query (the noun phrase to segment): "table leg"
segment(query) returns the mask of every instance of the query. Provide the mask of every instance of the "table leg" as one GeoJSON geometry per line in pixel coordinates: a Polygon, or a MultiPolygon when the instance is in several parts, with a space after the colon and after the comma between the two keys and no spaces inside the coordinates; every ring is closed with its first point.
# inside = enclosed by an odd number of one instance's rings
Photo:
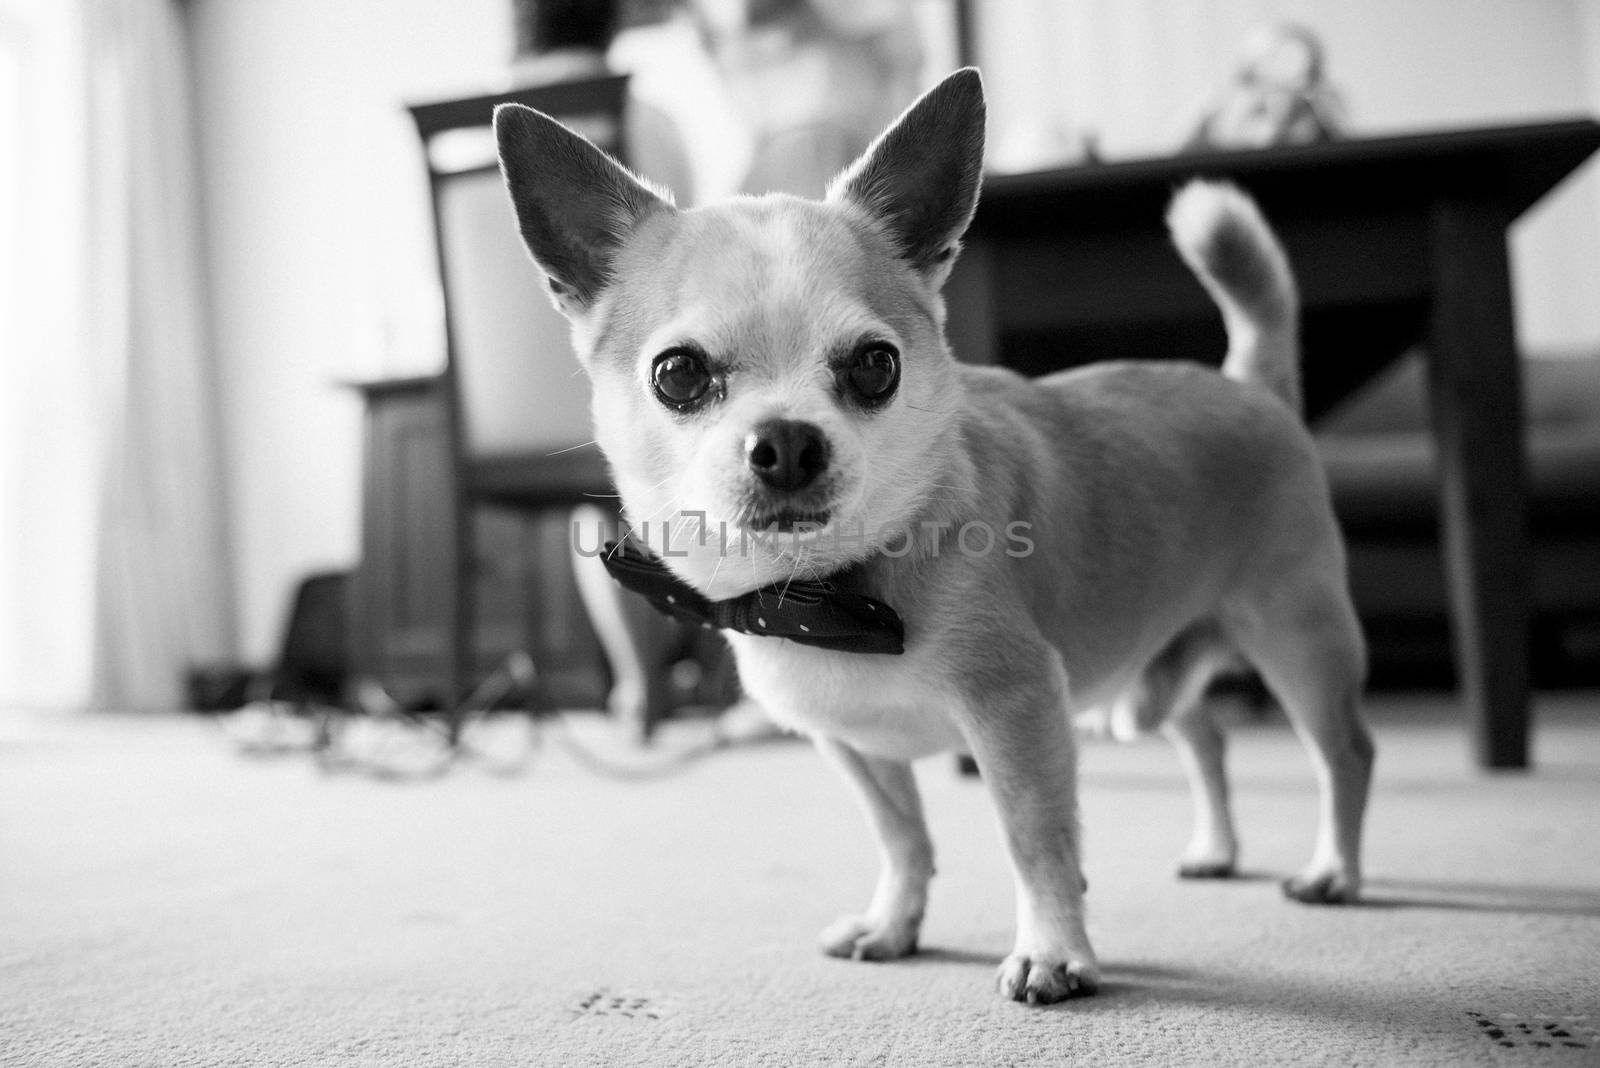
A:
{"type": "Polygon", "coordinates": [[[1442,542],[1452,607],[1452,623],[1460,690],[1469,715],[1476,759],[1485,768],[1523,768],[1528,765],[1530,552],[1526,513],[1524,434],[1520,373],[1515,343],[1507,239],[1508,213],[1492,200],[1446,201],[1435,208],[1432,223],[1434,301],[1429,338],[1429,376],[1433,428],[1440,464],[1442,542]]]}

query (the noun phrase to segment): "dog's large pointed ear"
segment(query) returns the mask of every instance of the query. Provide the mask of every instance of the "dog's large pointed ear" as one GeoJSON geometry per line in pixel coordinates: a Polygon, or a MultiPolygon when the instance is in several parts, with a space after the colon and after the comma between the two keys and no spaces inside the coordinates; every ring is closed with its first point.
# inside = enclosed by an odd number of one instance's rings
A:
{"type": "Polygon", "coordinates": [[[950,75],[914,103],[871,145],[864,155],[829,185],[828,200],[854,202],[882,222],[896,241],[904,258],[935,284],[942,282],[960,249],[960,240],[975,210],[981,185],[986,111],[981,77],[975,68],[965,68],[950,75]]]}
{"type": "Polygon", "coordinates": [[[548,276],[557,307],[571,318],[584,315],[610,279],[611,262],[620,246],[640,223],[653,212],[674,210],[670,201],[658,195],[597,147],[546,114],[519,104],[502,104],[494,110],[494,127],[501,167],[523,240],[532,256],[548,276]]]}

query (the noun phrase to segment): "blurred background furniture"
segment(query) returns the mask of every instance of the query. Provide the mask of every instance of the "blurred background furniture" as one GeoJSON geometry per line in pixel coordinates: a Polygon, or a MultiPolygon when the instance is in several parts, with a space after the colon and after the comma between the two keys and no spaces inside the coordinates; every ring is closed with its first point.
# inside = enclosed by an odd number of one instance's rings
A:
{"type": "Polygon", "coordinates": [[[991,177],[947,291],[951,342],[961,358],[1037,373],[1108,358],[1159,356],[1216,362],[1224,350],[1221,324],[1207,297],[1170,249],[1162,223],[1166,203],[1178,183],[1194,175],[1234,178],[1256,196],[1286,245],[1302,289],[1307,415],[1317,419],[1403,352],[1425,341],[1433,434],[1439,455],[1439,502],[1458,677],[1479,762],[1486,767],[1526,767],[1529,693],[1527,643],[1529,580],[1519,362],[1515,351],[1506,232],[1510,223],[1600,147],[1600,125],[1588,119],[1520,126],[1165,158],[991,177]]]}
{"type": "Polygon", "coordinates": [[[361,558],[353,576],[351,646],[354,675],[377,682],[407,708],[451,707],[458,567],[473,577],[469,676],[481,679],[515,651],[527,651],[538,668],[537,686],[529,698],[534,708],[603,706],[610,674],[572,576],[565,510],[529,513],[505,508],[477,509],[469,525],[470,562],[457,549],[460,492],[446,385],[443,375],[360,383],[365,409],[361,558]]]}
{"type": "MultiPolygon", "coordinates": [[[[1428,424],[1426,362],[1421,353],[1410,353],[1318,423],[1318,440],[1349,549],[1352,588],[1368,631],[1375,683],[1381,686],[1434,686],[1451,683],[1445,567],[1440,550],[1438,514],[1439,474],[1437,455],[1428,424]]],[[[1525,359],[1521,361],[1528,468],[1528,514],[1531,545],[1531,677],[1537,687],[1593,686],[1600,681],[1600,353],[1525,359]]]]}
{"type": "Polygon", "coordinates": [[[379,681],[404,704],[436,704],[450,710],[454,730],[469,692],[512,651],[527,651],[538,669],[533,707],[604,706],[611,675],[574,578],[568,528],[571,509],[612,495],[603,459],[590,439],[588,388],[568,340],[567,324],[545,297],[545,279],[523,249],[499,173],[490,124],[494,105],[512,101],[558,115],[612,151],[622,154],[626,77],[601,76],[410,107],[427,158],[446,322],[447,359],[442,375],[367,384],[363,557],[355,585],[356,674],[379,681]]]}
{"type": "MultiPolygon", "coordinates": [[[[626,158],[623,136],[627,78],[603,75],[491,95],[411,106],[429,171],[446,320],[447,358],[443,384],[453,473],[453,567],[449,699],[456,714],[475,683],[475,623],[478,592],[475,524],[480,509],[492,508],[563,517],[575,506],[606,499],[613,491],[590,427],[589,390],[569,341],[569,325],[546,298],[547,283],[526,252],[515,227],[493,145],[491,121],[495,105],[515,102],[559,117],[603,147],[626,158]]],[[[570,622],[582,614],[567,612],[556,617],[570,622]]]]}
{"type": "MultiPolygon", "coordinates": [[[[583,77],[410,107],[427,163],[445,318],[447,357],[443,374],[363,384],[367,418],[362,560],[355,582],[356,675],[383,684],[403,705],[442,706],[456,732],[470,694],[514,652],[526,652],[536,668],[532,692],[518,696],[532,708],[609,707],[639,742],[674,707],[732,701],[725,651],[716,636],[691,635],[618,589],[597,561],[573,552],[573,533],[581,524],[586,547],[615,534],[617,503],[603,457],[592,439],[589,385],[570,342],[569,325],[549,301],[546,280],[522,244],[498,166],[491,122],[495,105],[515,102],[553,115],[629,163],[635,123],[625,77],[607,73],[596,58],[583,77]]],[[[669,181],[688,182],[669,130],[656,125],[644,169],[669,181]]],[[[572,74],[575,56],[557,65],[572,74]]]]}
{"type": "Polygon", "coordinates": [[[410,106],[426,161],[445,328],[446,361],[442,376],[367,386],[365,558],[357,581],[359,673],[393,687],[401,675],[447,709],[453,741],[486,673],[499,669],[494,689],[510,689],[533,708],[606,705],[642,742],[671,705],[703,696],[705,670],[683,670],[683,634],[622,594],[597,560],[573,553],[573,534],[583,525],[591,549],[616,534],[617,504],[603,458],[592,439],[589,386],[571,345],[569,325],[550,303],[546,279],[524,249],[498,167],[491,117],[497,104],[520,104],[552,115],[687,199],[695,185],[681,133],[673,117],[630,91],[630,78],[610,68],[606,52],[624,22],[620,0],[513,0],[514,37],[507,89],[410,106]],[[437,637],[442,605],[448,639],[440,659],[437,637]]]}

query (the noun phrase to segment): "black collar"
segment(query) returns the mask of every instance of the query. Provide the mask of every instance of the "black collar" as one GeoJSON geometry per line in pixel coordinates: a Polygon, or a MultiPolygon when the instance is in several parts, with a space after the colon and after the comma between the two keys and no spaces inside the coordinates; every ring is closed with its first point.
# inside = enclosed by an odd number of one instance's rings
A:
{"type": "Polygon", "coordinates": [[[728,600],[712,601],[671,573],[656,555],[637,548],[625,541],[605,544],[603,558],[607,571],[623,586],[646,597],[660,612],[686,622],[760,636],[778,637],[834,651],[899,655],[904,652],[904,625],[898,614],[884,603],[845,588],[859,569],[853,568],[824,579],[772,584],[728,600]]]}

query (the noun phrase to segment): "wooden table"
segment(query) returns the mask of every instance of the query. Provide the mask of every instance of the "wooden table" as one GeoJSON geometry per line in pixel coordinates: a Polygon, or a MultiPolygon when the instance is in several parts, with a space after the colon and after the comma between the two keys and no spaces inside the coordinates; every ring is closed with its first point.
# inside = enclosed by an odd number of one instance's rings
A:
{"type": "Polygon", "coordinates": [[[1219,361],[1224,348],[1221,324],[1209,300],[1169,246],[1162,221],[1167,200],[1182,180],[1197,175],[1231,178],[1254,194],[1286,245],[1302,289],[1307,414],[1314,419],[1411,347],[1423,344],[1428,358],[1433,427],[1441,466],[1441,528],[1449,578],[1457,668],[1480,765],[1495,768],[1527,767],[1529,715],[1528,649],[1529,577],[1523,426],[1506,235],[1508,225],[1600,147],[1600,123],[1579,120],[1357,140],[1332,144],[1123,162],[989,178],[963,255],[948,286],[951,341],[961,358],[1039,373],[1110,357],[1151,356],[1219,361]]]}

